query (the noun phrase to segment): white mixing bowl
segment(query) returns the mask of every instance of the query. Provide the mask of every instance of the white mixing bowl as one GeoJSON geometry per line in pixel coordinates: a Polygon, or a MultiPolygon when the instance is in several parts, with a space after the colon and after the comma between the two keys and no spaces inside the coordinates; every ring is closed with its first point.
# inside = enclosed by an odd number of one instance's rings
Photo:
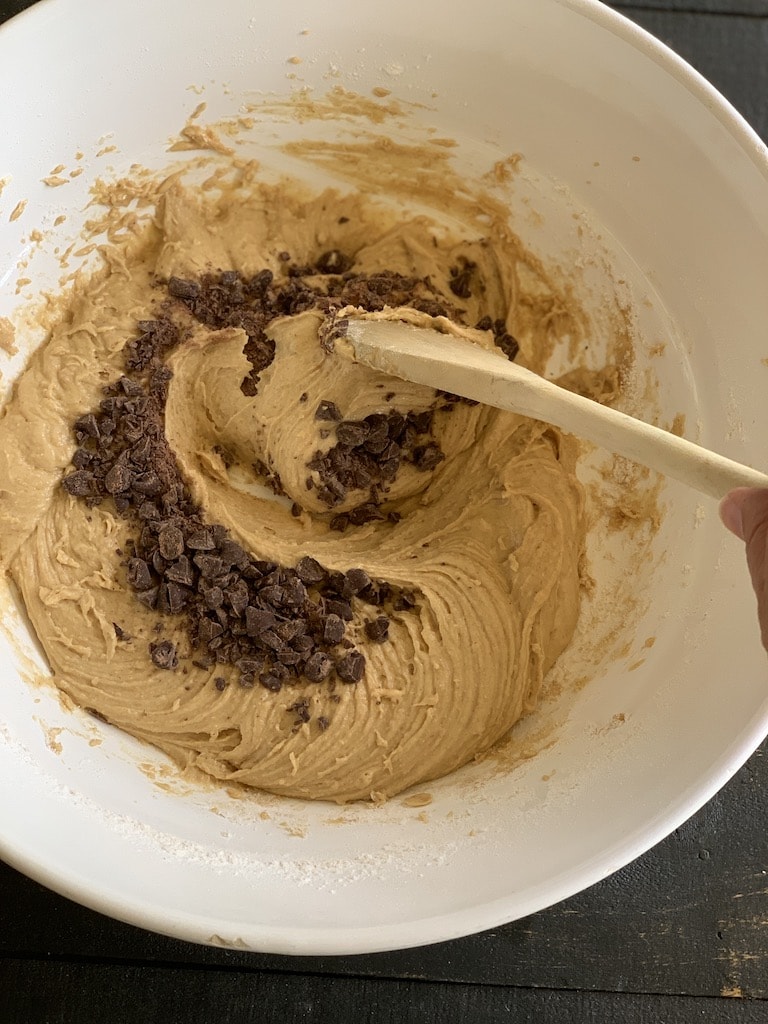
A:
{"type": "MultiPolygon", "coordinates": [[[[310,87],[318,97],[335,85],[368,96],[375,87],[411,104],[411,117],[456,142],[453,159],[468,172],[515,152],[525,157],[509,190],[515,228],[547,262],[582,261],[597,295],[606,266],[593,256],[601,245],[635,309],[639,367],[650,367],[658,386],[652,406],[663,423],[684,412],[688,434],[740,461],[765,465],[768,298],[768,159],[758,138],[712,88],[672,53],[619,16],[592,0],[476,0],[474,4],[356,0],[281,4],[231,0],[219,5],[164,1],[47,0],[0,31],[0,178],[10,177],[0,197],[0,316],[14,317],[26,302],[59,280],[57,255],[77,234],[94,177],[127,172],[133,162],[159,169],[172,159],[166,147],[202,97],[212,118],[235,112],[243,100],[310,87]],[[40,183],[57,165],[76,166],[85,170],[60,188],[40,183]]],[[[5,601],[10,637],[0,652],[0,855],[17,868],[73,899],[132,923],[189,940],[283,953],[356,953],[422,944],[471,933],[535,912],[601,879],[652,846],[702,805],[745,760],[768,731],[768,683],[741,546],[718,525],[714,504],[667,483],[662,490],[663,523],[648,544],[644,571],[617,587],[643,590],[621,650],[590,665],[587,640],[564,660],[593,679],[547,703],[519,736],[531,757],[514,767],[489,760],[429,786],[430,806],[333,807],[184,786],[156,752],[59,704],[54,689],[27,681],[41,661],[9,596],[5,601]]],[[[333,123],[292,124],[278,117],[254,125],[246,151],[263,154],[284,137],[334,131],[333,123]]],[[[599,537],[592,540],[595,573],[622,576],[622,549],[599,537]]],[[[20,328],[18,357],[0,355],[6,388],[39,335],[20,328]]],[[[394,121],[378,130],[397,135],[394,121]]]]}

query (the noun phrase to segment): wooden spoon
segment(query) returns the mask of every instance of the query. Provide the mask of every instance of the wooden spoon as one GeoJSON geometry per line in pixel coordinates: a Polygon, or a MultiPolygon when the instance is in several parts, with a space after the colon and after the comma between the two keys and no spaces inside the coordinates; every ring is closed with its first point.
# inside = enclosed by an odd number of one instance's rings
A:
{"type": "Polygon", "coordinates": [[[720,499],[737,486],[768,488],[768,476],[645,422],[572,393],[497,354],[450,335],[396,321],[349,318],[342,333],[350,343],[358,362],[405,380],[443,390],[496,407],[544,421],[677,480],[705,494],[720,499]]]}

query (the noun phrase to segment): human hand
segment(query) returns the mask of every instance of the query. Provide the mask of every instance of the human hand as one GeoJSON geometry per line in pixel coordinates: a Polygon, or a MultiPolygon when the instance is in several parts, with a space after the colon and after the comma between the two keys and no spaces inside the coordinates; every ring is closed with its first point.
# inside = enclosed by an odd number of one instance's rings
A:
{"type": "Polygon", "coordinates": [[[729,493],[720,504],[720,516],[725,526],[745,543],[747,563],[757,598],[759,621],[763,646],[768,650],[768,489],[737,488],[729,493]]]}

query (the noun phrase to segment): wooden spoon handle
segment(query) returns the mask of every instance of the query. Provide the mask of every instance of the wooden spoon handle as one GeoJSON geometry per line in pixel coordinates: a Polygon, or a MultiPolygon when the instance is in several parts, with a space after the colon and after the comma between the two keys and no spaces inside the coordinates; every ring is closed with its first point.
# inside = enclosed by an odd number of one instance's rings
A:
{"type": "Polygon", "coordinates": [[[507,360],[504,356],[440,332],[395,321],[350,319],[345,333],[359,362],[397,377],[541,420],[646,466],[717,499],[739,486],[768,488],[768,476],[661,429],[566,390],[507,360]]]}

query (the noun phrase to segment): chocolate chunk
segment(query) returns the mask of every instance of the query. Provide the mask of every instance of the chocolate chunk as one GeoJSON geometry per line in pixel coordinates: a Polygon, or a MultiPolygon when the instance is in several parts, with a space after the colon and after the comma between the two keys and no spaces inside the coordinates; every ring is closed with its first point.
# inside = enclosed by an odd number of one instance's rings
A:
{"type": "MultiPolygon", "coordinates": [[[[159,399],[164,401],[167,397],[168,384],[172,378],[172,372],[167,366],[161,366],[154,370],[150,378],[149,389],[151,394],[159,399]]],[[[102,431],[106,422],[102,421],[102,431]]]]}
{"type": "MultiPolygon", "coordinates": [[[[331,496],[330,504],[337,504],[344,500],[347,494],[347,486],[334,476],[330,475],[326,479],[327,489],[331,496]]],[[[351,466],[341,462],[340,464],[342,469],[348,472],[351,466]]],[[[317,492],[319,497],[321,492],[317,492]]]]}
{"type": "Polygon", "coordinates": [[[131,484],[132,474],[126,465],[122,462],[118,461],[112,467],[106,475],[104,479],[104,485],[107,492],[114,495],[127,490],[131,484]]]}
{"type": "Polygon", "coordinates": [[[220,586],[211,586],[203,590],[203,599],[206,607],[213,610],[221,607],[224,602],[224,592],[220,586]]]}
{"type": "Polygon", "coordinates": [[[330,600],[326,600],[325,605],[327,612],[334,615],[345,621],[352,621],[353,615],[351,606],[347,601],[330,600]]]}
{"type": "Polygon", "coordinates": [[[165,577],[169,580],[189,587],[193,585],[195,581],[195,577],[191,562],[186,555],[182,555],[172,564],[165,571],[165,577]]]}
{"type": "Polygon", "coordinates": [[[223,692],[227,686],[227,682],[225,678],[220,676],[214,677],[214,683],[215,687],[219,692],[223,692]]]}
{"type": "Polygon", "coordinates": [[[445,457],[444,454],[436,443],[431,442],[426,445],[415,448],[413,452],[412,459],[413,464],[421,471],[433,471],[445,457]]]}
{"type": "Polygon", "coordinates": [[[367,637],[371,640],[378,643],[383,643],[388,639],[389,621],[388,617],[379,615],[376,619],[367,621],[365,625],[365,632],[367,637]]]}
{"type": "Polygon", "coordinates": [[[346,576],[350,586],[353,595],[356,595],[370,585],[371,580],[368,574],[362,568],[353,568],[347,571],[346,576]]]}
{"type": "Polygon", "coordinates": [[[326,619],[324,624],[323,635],[324,642],[332,646],[337,645],[344,638],[345,628],[343,620],[337,614],[329,614],[326,619]]]}
{"type": "Polygon", "coordinates": [[[403,590],[398,593],[393,600],[392,605],[395,610],[399,611],[412,609],[412,608],[416,607],[416,597],[414,593],[409,591],[403,590]]]}
{"type": "Polygon", "coordinates": [[[190,593],[187,589],[172,582],[167,585],[166,595],[167,595],[168,608],[171,614],[177,614],[181,612],[187,603],[190,593]]]}
{"type": "Polygon", "coordinates": [[[260,583],[260,588],[276,586],[280,586],[288,580],[289,576],[288,572],[281,567],[275,567],[263,576],[260,583]]]}
{"type": "Polygon", "coordinates": [[[388,432],[389,419],[391,415],[391,411],[390,413],[372,413],[365,417],[365,421],[372,432],[377,432],[382,429],[388,432]]]}
{"type": "Polygon", "coordinates": [[[273,281],[273,274],[271,270],[264,268],[248,281],[248,291],[259,298],[263,297],[266,293],[273,281]]]}
{"type": "Polygon", "coordinates": [[[188,300],[195,299],[200,293],[200,286],[196,281],[187,280],[172,276],[169,280],[167,286],[169,294],[174,297],[188,300]]]}
{"type": "Polygon", "coordinates": [[[155,571],[160,575],[164,574],[168,564],[160,553],[159,549],[156,549],[152,555],[151,564],[155,571]]]}
{"type": "Polygon", "coordinates": [[[254,675],[259,672],[264,668],[264,659],[260,657],[259,658],[249,657],[239,658],[235,663],[235,667],[243,674],[249,674],[254,675]]]}
{"type": "Polygon", "coordinates": [[[264,672],[259,675],[259,681],[263,687],[272,692],[279,692],[282,687],[282,681],[277,675],[272,672],[264,672]]]}
{"type": "Polygon", "coordinates": [[[123,629],[115,622],[113,622],[113,627],[115,632],[116,638],[120,641],[127,642],[131,640],[132,636],[123,629]]]}
{"type": "Polygon", "coordinates": [[[223,632],[223,628],[220,623],[211,619],[204,615],[199,621],[198,626],[198,636],[201,643],[208,645],[211,641],[220,636],[223,632]]]}
{"type": "Polygon", "coordinates": [[[316,262],[316,268],[320,274],[342,274],[349,270],[353,264],[353,259],[337,249],[333,249],[322,254],[316,262]]]}
{"type": "Polygon", "coordinates": [[[390,437],[386,425],[385,425],[372,432],[371,431],[365,441],[364,446],[365,451],[373,455],[379,455],[387,448],[390,441],[390,437]]]}
{"type": "Polygon", "coordinates": [[[303,675],[309,681],[315,683],[319,683],[325,680],[331,672],[333,665],[330,658],[321,652],[317,651],[309,657],[303,669],[303,675]]]}
{"type": "Polygon", "coordinates": [[[158,668],[169,670],[176,668],[178,664],[178,658],[175,644],[168,640],[164,640],[157,643],[150,643],[149,647],[151,660],[158,668]]]}
{"type": "Polygon", "coordinates": [[[284,593],[283,600],[283,606],[290,608],[300,606],[306,600],[307,596],[306,588],[302,582],[297,579],[287,581],[283,588],[284,593]]]}
{"type": "Polygon", "coordinates": [[[239,580],[233,586],[229,587],[224,591],[224,595],[232,610],[236,616],[240,616],[245,612],[248,605],[249,597],[248,587],[244,580],[239,580]]]}
{"type": "Polygon", "coordinates": [[[129,560],[127,574],[129,584],[136,590],[141,591],[145,591],[152,586],[153,578],[148,564],[143,560],[139,558],[133,558],[129,560]]]}
{"type": "Polygon", "coordinates": [[[349,684],[359,682],[363,677],[365,670],[366,660],[363,654],[353,649],[335,664],[336,673],[341,681],[349,684]]]}
{"type": "Polygon", "coordinates": [[[322,421],[342,421],[342,416],[336,404],[330,401],[323,401],[320,402],[315,413],[315,419],[322,421]]]}
{"type": "Polygon", "coordinates": [[[77,470],[71,473],[63,479],[62,484],[65,490],[74,497],[82,497],[92,495],[96,493],[96,480],[93,473],[83,470],[77,470]]]}
{"type": "Polygon", "coordinates": [[[127,397],[133,398],[137,398],[144,395],[144,390],[141,384],[124,375],[119,378],[117,385],[127,397]]]}
{"type": "Polygon", "coordinates": [[[134,478],[133,485],[133,489],[139,493],[148,496],[153,497],[163,493],[165,487],[157,474],[153,469],[134,478]]]}
{"type": "Polygon", "coordinates": [[[233,565],[242,570],[248,565],[250,560],[247,553],[240,544],[230,539],[225,539],[218,545],[217,552],[223,563],[231,566],[233,565]]]}
{"type": "Polygon", "coordinates": [[[387,446],[381,451],[381,464],[394,460],[399,462],[402,452],[401,446],[393,441],[388,441],[387,446]]]}
{"type": "Polygon", "coordinates": [[[363,421],[344,421],[339,423],[336,429],[336,436],[338,443],[353,448],[363,444],[366,440],[370,432],[370,427],[363,421]]]}
{"type": "Polygon", "coordinates": [[[201,529],[192,533],[187,537],[186,544],[190,549],[202,551],[211,551],[217,547],[211,529],[201,529]]]}
{"type": "Polygon", "coordinates": [[[137,509],[137,513],[140,518],[147,521],[160,519],[160,511],[156,503],[150,500],[143,500],[137,509]]]}
{"type": "Polygon", "coordinates": [[[309,701],[305,699],[302,699],[289,706],[287,710],[295,712],[300,723],[305,723],[310,721],[311,717],[309,709],[309,701]]]}
{"type": "Polygon", "coordinates": [[[182,531],[173,525],[163,526],[158,535],[158,540],[159,550],[164,559],[172,562],[184,553],[184,537],[182,531]]]}
{"type": "Polygon", "coordinates": [[[299,635],[305,632],[306,626],[306,622],[300,619],[296,619],[274,625],[274,632],[286,643],[291,641],[299,635]]]}
{"type": "Polygon", "coordinates": [[[271,650],[278,651],[282,649],[285,645],[281,638],[272,630],[268,629],[262,632],[258,638],[260,643],[271,650]]]}
{"type": "Polygon", "coordinates": [[[329,727],[330,723],[329,719],[325,716],[319,716],[317,720],[318,725],[321,731],[325,731],[329,727]]]}
{"type": "Polygon", "coordinates": [[[273,612],[249,605],[245,610],[246,628],[248,635],[256,637],[261,635],[266,631],[272,629],[278,621],[273,612]]]}
{"type": "Polygon", "coordinates": [[[378,582],[372,582],[370,586],[363,591],[360,596],[366,602],[375,606],[379,606],[389,599],[391,591],[390,586],[384,582],[376,581],[378,582]]]}
{"type": "Polygon", "coordinates": [[[149,434],[150,430],[153,436],[157,433],[156,424],[150,422],[145,414],[144,421],[144,429],[148,432],[137,441],[130,449],[129,453],[132,461],[137,467],[146,465],[148,472],[154,473],[155,471],[153,464],[154,456],[159,455],[162,451],[162,445],[153,445],[153,438],[149,434]]]}
{"type": "Polygon", "coordinates": [[[97,419],[93,413],[88,413],[78,418],[74,424],[74,430],[92,438],[98,438],[100,435],[97,419]]]}
{"type": "Polygon", "coordinates": [[[137,598],[142,604],[151,609],[155,609],[158,601],[159,587],[154,587],[137,593],[137,598]]]}
{"type": "Polygon", "coordinates": [[[366,503],[350,511],[348,515],[349,522],[356,526],[360,526],[373,521],[382,521],[386,518],[385,514],[381,511],[380,507],[373,503],[366,503]]]}
{"type": "Polygon", "coordinates": [[[328,596],[333,596],[340,597],[347,600],[353,596],[354,591],[352,586],[344,573],[339,572],[330,573],[324,589],[328,596]]]}
{"type": "Polygon", "coordinates": [[[519,343],[512,335],[505,331],[504,333],[495,337],[495,343],[507,357],[510,361],[514,361],[519,351],[519,343]]]}
{"type": "Polygon", "coordinates": [[[199,569],[203,577],[212,579],[221,575],[223,571],[223,564],[221,559],[216,556],[204,554],[197,554],[193,560],[199,569]]]}
{"type": "Polygon", "coordinates": [[[471,297],[472,292],[470,287],[474,272],[477,266],[476,262],[470,261],[463,257],[459,257],[459,261],[458,265],[450,268],[450,274],[449,287],[453,294],[460,298],[465,299],[471,297]]]}
{"type": "Polygon", "coordinates": [[[411,427],[418,434],[428,433],[431,431],[434,415],[430,409],[419,413],[410,413],[407,418],[407,425],[411,427]]]}
{"type": "Polygon", "coordinates": [[[285,599],[285,589],[281,586],[265,586],[258,592],[262,600],[274,607],[281,607],[285,599]]]}
{"type": "Polygon", "coordinates": [[[295,674],[288,668],[279,663],[274,663],[271,669],[272,673],[283,682],[295,674]]]}
{"type": "Polygon", "coordinates": [[[321,583],[326,578],[326,572],[319,562],[310,556],[303,556],[296,565],[296,573],[301,582],[309,586],[321,583]]]}

